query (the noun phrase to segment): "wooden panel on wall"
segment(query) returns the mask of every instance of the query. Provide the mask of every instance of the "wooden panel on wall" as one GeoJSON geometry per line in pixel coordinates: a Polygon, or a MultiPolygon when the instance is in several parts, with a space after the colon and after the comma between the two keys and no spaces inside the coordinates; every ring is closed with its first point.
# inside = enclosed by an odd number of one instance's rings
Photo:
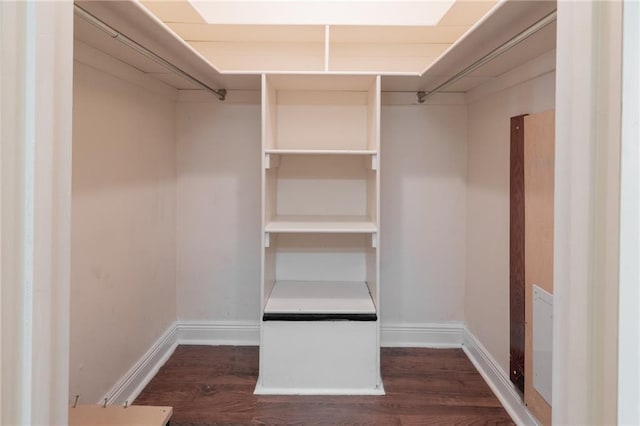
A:
{"type": "Polygon", "coordinates": [[[533,284],[537,285],[548,292],[553,294],[553,239],[554,197],[554,166],[555,140],[554,136],[555,110],[530,115],[524,118],[525,133],[524,138],[525,249],[525,316],[526,320],[525,337],[525,403],[530,411],[545,425],[551,425],[551,407],[533,386],[533,284]]]}
{"type": "Polygon", "coordinates": [[[525,271],[525,232],[524,141],[524,123],[525,115],[511,117],[510,184],[510,293],[510,379],[522,393],[525,388],[525,271]]]}

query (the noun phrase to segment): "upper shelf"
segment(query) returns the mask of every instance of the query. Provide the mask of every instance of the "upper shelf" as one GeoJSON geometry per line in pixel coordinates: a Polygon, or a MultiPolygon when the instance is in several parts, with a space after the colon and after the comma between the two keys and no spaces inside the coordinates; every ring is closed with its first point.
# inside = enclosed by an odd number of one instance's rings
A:
{"type": "Polygon", "coordinates": [[[497,0],[472,1],[454,0],[450,8],[445,2],[410,2],[388,1],[360,2],[356,10],[347,2],[333,2],[329,5],[310,0],[294,7],[280,2],[261,2],[250,9],[232,2],[212,2],[194,7],[188,0],[176,0],[169,2],[143,1],[144,5],[173,31],[223,73],[324,72],[357,72],[412,75],[419,74],[483,16],[496,5],[497,0]],[[424,8],[439,9],[438,14],[423,12],[424,8]],[[208,23],[200,14],[214,19],[208,23]],[[331,18],[321,19],[322,14],[329,14],[331,18]],[[403,12],[408,14],[404,20],[399,18],[403,12]],[[305,8],[316,8],[315,12],[306,11],[305,8]],[[275,13],[278,7],[285,10],[281,13],[275,13]],[[242,14],[237,13],[238,8],[244,8],[242,14]]]}
{"type": "Polygon", "coordinates": [[[376,155],[378,151],[371,150],[343,149],[266,149],[264,154],[285,155],[297,154],[312,155],[376,155]]]}
{"type": "MultiPolygon", "coordinates": [[[[260,78],[256,75],[224,75],[212,64],[171,30],[138,1],[76,0],[76,4],[105,23],[132,39],[194,77],[214,88],[245,90],[254,90],[260,88],[260,78]]],[[[156,76],[158,65],[100,30],[89,25],[82,25],[82,20],[76,16],[74,23],[74,38],[75,38],[124,62],[143,72],[156,76]]],[[[183,79],[179,78],[165,82],[171,86],[182,89],[183,79]]]]}
{"type": "MultiPolygon", "coordinates": [[[[211,26],[205,23],[186,1],[96,1],[78,0],[76,4],[211,87],[232,90],[255,90],[261,87],[259,72],[272,70],[277,73],[292,72],[367,73],[384,75],[382,89],[386,91],[428,90],[504,42],[555,8],[555,2],[534,0],[489,2],[463,2],[475,8],[475,17],[459,13],[457,2],[439,27],[332,26],[328,29],[322,26],[258,26],[234,25],[211,26]],[[221,66],[205,52],[207,48],[217,52],[214,56],[228,65],[221,66]],[[301,65],[289,70],[295,57],[301,59],[301,65]]],[[[555,48],[555,25],[551,25],[506,53],[446,90],[464,92],[540,55],[555,48]]],[[[195,89],[180,78],[158,69],[158,65],[93,27],[82,24],[77,17],[74,30],[75,38],[179,89],[195,89]]]]}
{"type": "MultiPolygon", "coordinates": [[[[473,63],[512,38],[519,33],[556,9],[556,1],[540,0],[510,0],[502,2],[449,48],[446,52],[430,65],[418,76],[401,78],[394,76],[385,77],[382,82],[382,91],[429,91],[455,74],[473,63]]],[[[554,49],[556,45],[556,26],[555,21],[516,46],[457,82],[455,86],[447,87],[445,91],[465,92],[503,74],[508,71],[554,49]]]]}
{"type": "Polygon", "coordinates": [[[364,216],[320,216],[285,215],[274,217],[265,224],[265,232],[282,233],[376,233],[377,229],[376,225],[371,218],[364,216]]]}

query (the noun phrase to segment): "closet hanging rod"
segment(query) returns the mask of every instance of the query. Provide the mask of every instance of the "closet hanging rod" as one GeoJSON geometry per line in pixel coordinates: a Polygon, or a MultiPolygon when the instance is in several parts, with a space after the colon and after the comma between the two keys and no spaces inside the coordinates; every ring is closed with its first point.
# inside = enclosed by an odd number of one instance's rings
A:
{"type": "Polygon", "coordinates": [[[426,92],[422,91],[417,92],[418,102],[422,103],[434,94],[465,76],[475,70],[489,62],[526,39],[539,31],[557,19],[557,10],[554,10],[515,36],[482,57],[430,91],[426,92]]]}
{"type": "Polygon", "coordinates": [[[74,13],[92,25],[101,30],[122,43],[174,73],[207,91],[215,95],[221,101],[226,100],[227,91],[224,89],[214,89],[166,60],[160,56],[123,34],[113,28],[98,18],[86,11],[76,4],[74,4],[74,13]]]}

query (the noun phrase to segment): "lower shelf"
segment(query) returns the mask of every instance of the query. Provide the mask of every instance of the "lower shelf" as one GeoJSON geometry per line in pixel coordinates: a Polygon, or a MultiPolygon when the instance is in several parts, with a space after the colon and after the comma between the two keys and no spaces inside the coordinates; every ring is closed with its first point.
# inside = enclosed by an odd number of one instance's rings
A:
{"type": "Polygon", "coordinates": [[[376,308],[372,299],[366,282],[350,281],[277,281],[274,286],[265,306],[263,320],[268,321],[314,321],[337,320],[364,321],[377,321],[376,308]]]}

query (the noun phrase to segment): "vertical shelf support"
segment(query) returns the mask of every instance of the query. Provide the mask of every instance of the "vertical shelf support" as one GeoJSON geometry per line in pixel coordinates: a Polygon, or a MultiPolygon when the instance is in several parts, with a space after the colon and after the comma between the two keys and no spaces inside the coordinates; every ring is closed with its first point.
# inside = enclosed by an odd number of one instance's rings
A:
{"type": "Polygon", "coordinates": [[[265,232],[264,235],[264,246],[265,248],[269,248],[270,246],[270,234],[269,232],[265,232]]]}
{"type": "Polygon", "coordinates": [[[265,155],[265,159],[264,164],[265,169],[277,168],[279,166],[280,156],[275,154],[266,153],[265,155]]]}
{"type": "Polygon", "coordinates": [[[324,46],[325,48],[325,52],[324,71],[327,72],[329,71],[329,67],[330,43],[330,27],[329,25],[325,25],[325,42],[324,46]]]}

